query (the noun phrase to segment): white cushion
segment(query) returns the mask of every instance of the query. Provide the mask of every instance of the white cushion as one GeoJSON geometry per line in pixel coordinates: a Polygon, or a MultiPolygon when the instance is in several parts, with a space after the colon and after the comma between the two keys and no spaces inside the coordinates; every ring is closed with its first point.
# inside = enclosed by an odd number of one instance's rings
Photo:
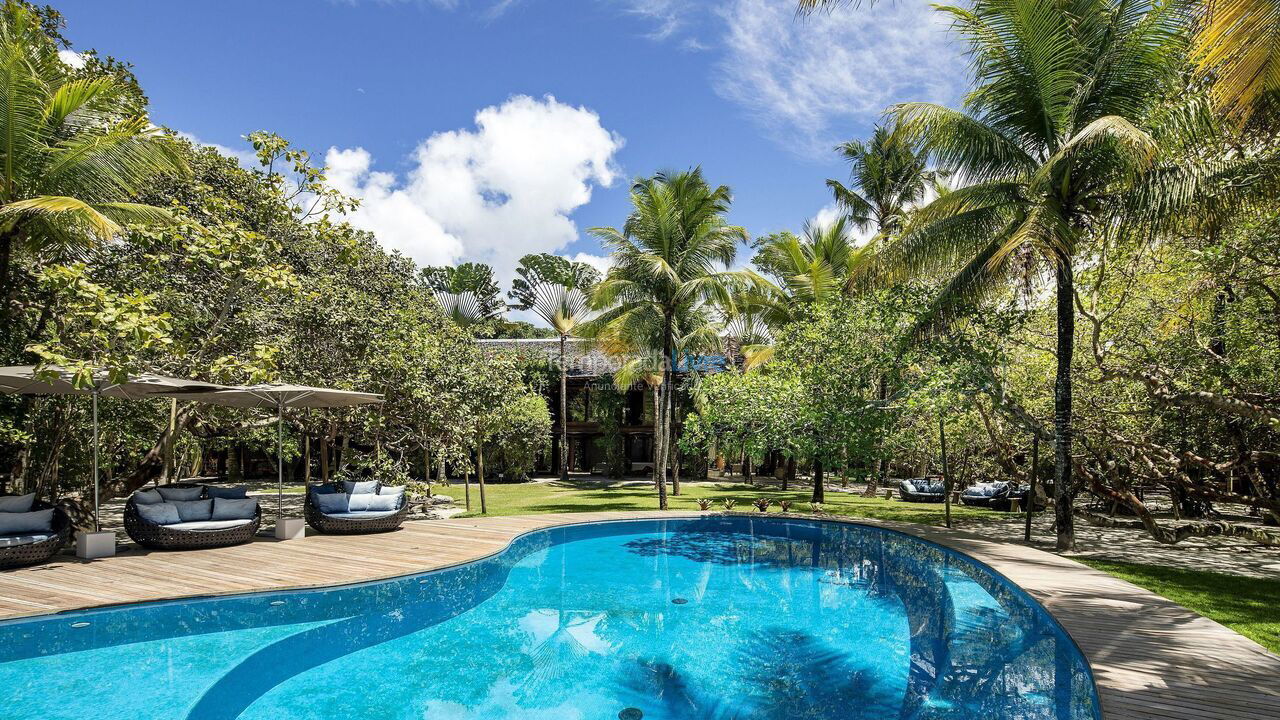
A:
{"type": "Polygon", "coordinates": [[[383,495],[392,495],[403,494],[405,490],[405,486],[389,486],[385,485],[379,487],[378,494],[383,495]]]}
{"type": "Polygon", "coordinates": [[[155,490],[140,490],[135,493],[133,497],[136,505],[150,505],[162,503],[166,500],[160,493],[155,490]]]}
{"type": "Polygon", "coordinates": [[[15,496],[0,496],[0,512],[28,512],[32,509],[35,498],[35,493],[25,494],[27,495],[15,496]]]}
{"type": "Polygon", "coordinates": [[[170,529],[190,531],[210,531],[226,529],[248,524],[251,520],[211,520],[205,521],[183,522],[165,526],[170,529]]]}
{"type": "Polygon", "coordinates": [[[146,521],[154,524],[165,525],[175,524],[182,521],[177,508],[173,503],[140,504],[136,506],[139,516],[146,521]]]}
{"type": "Polygon", "coordinates": [[[360,481],[356,482],[350,481],[344,481],[343,484],[346,493],[350,495],[359,494],[372,494],[377,492],[379,481],[375,480],[369,481],[360,481]]]}
{"type": "Polygon", "coordinates": [[[210,519],[215,521],[224,520],[236,520],[251,519],[255,516],[258,506],[257,500],[251,498],[241,499],[231,499],[219,497],[214,499],[212,514],[210,519]]]}
{"type": "Polygon", "coordinates": [[[48,533],[52,531],[52,524],[54,508],[27,512],[6,512],[0,513],[0,535],[7,535],[37,533],[48,533]]]}
{"type": "Polygon", "coordinates": [[[387,512],[364,511],[366,512],[352,512],[332,514],[326,514],[327,517],[336,519],[349,520],[370,520],[394,515],[395,511],[387,512]]]}
{"type": "Polygon", "coordinates": [[[12,547],[43,542],[53,537],[51,534],[12,534],[0,536],[0,547],[12,547]]]}
{"type": "Polygon", "coordinates": [[[393,511],[398,508],[402,496],[398,494],[387,495],[359,494],[350,496],[348,511],[353,512],[378,511],[393,511]]]}
{"type": "Polygon", "coordinates": [[[160,487],[156,489],[165,501],[171,502],[180,501],[192,501],[200,499],[203,492],[203,488],[199,486],[189,488],[175,487],[160,487]]]}
{"type": "Polygon", "coordinates": [[[182,523],[197,521],[206,521],[212,519],[213,500],[172,501],[172,504],[176,507],[182,523]]]}

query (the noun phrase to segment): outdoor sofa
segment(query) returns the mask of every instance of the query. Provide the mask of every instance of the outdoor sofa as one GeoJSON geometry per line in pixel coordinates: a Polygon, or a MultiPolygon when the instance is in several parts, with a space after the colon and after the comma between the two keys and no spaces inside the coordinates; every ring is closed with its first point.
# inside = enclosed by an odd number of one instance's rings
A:
{"type": "Polygon", "coordinates": [[[72,529],[70,519],[63,510],[43,501],[37,501],[34,493],[25,495],[0,495],[0,569],[4,569],[41,563],[50,559],[68,542],[72,529]]]}
{"type": "Polygon", "coordinates": [[[171,484],[152,489],[136,491],[126,502],[124,518],[126,532],[133,541],[147,548],[164,550],[199,549],[238,545],[249,541],[257,534],[261,521],[261,510],[256,500],[248,497],[244,487],[230,488],[189,484],[171,484]]]}
{"type": "Polygon", "coordinates": [[[361,534],[386,532],[398,529],[407,517],[409,506],[404,487],[383,486],[378,480],[347,481],[339,485],[313,485],[308,488],[304,511],[306,521],[313,529],[325,534],[361,534]]]}
{"type": "Polygon", "coordinates": [[[984,507],[1001,511],[1009,511],[1012,507],[1012,501],[1017,500],[1022,510],[1027,510],[1028,486],[1004,482],[994,482],[990,483],[979,483],[965,490],[961,497],[961,502],[968,506],[984,507]]]}
{"type": "Polygon", "coordinates": [[[910,502],[927,503],[939,503],[945,501],[945,483],[940,479],[929,477],[903,479],[899,483],[899,494],[902,500],[910,502]]]}

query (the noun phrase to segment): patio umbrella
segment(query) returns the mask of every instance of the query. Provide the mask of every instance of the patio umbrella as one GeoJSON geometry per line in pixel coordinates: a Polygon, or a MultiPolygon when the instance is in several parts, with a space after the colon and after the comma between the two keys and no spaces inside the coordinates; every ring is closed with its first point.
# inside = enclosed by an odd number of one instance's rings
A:
{"type": "Polygon", "coordinates": [[[94,505],[94,530],[100,530],[99,515],[99,442],[98,399],[104,397],[136,400],[145,398],[182,397],[192,393],[212,392],[225,387],[218,385],[145,373],[133,375],[120,382],[112,381],[106,371],[99,370],[92,373],[92,385],[86,388],[78,387],[74,384],[75,372],[56,366],[46,366],[44,375],[54,374],[47,378],[38,377],[36,365],[0,367],[0,393],[30,395],[88,395],[92,397],[94,505]]]}
{"type": "Polygon", "coordinates": [[[370,393],[288,384],[260,384],[260,385],[225,387],[208,392],[198,391],[182,398],[228,407],[275,409],[277,414],[278,477],[278,516],[283,516],[283,409],[288,408],[326,408],[347,407],[383,403],[382,395],[370,393]]]}

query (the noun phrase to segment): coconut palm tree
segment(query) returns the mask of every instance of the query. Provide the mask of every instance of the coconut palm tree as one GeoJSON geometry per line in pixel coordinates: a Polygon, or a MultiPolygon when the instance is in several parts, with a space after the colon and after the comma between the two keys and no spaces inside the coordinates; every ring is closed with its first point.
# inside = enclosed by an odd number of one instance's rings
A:
{"type": "Polygon", "coordinates": [[[560,427],[561,431],[560,470],[561,480],[568,480],[567,383],[566,342],[590,314],[589,296],[600,279],[600,273],[589,265],[579,262],[572,262],[558,255],[543,253],[522,256],[509,296],[514,302],[510,307],[521,310],[531,310],[556,331],[560,340],[559,356],[560,374],[560,427]]]}
{"type": "Polygon", "coordinates": [[[1137,125],[1174,80],[1180,60],[1185,17],[1176,4],[1136,5],[1118,0],[1074,0],[1066,4],[1044,0],[1011,0],[968,7],[941,7],[969,46],[976,83],[961,111],[926,103],[901,104],[890,111],[909,138],[921,142],[925,152],[968,184],[916,211],[901,238],[880,254],[884,266],[908,272],[947,272],[951,277],[938,296],[930,318],[945,323],[949,309],[998,287],[1020,268],[1036,263],[1051,272],[1056,286],[1057,357],[1054,422],[1056,511],[1059,549],[1074,546],[1072,458],[1072,359],[1075,333],[1073,259],[1090,236],[1104,231],[1136,177],[1153,162],[1156,142],[1137,125]]]}
{"type": "Polygon", "coordinates": [[[924,198],[928,189],[938,181],[938,173],[928,168],[927,159],[896,125],[892,127],[877,124],[868,141],[851,140],[837,146],[836,150],[850,166],[851,188],[832,178],[826,181],[836,201],[853,223],[863,230],[873,229],[879,237],[896,234],[904,224],[906,213],[924,198]]]}
{"type": "Polygon", "coordinates": [[[1198,71],[1213,78],[1211,95],[1217,108],[1240,121],[1247,121],[1264,97],[1275,94],[1280,88],[1280,4],[1273,0],[1213,0],[1205,4],[1205,15],[1198,27],[1192,52],[1198,71]]]}
{"type": "Polygon", "coordinates": [[[681,318],[697,314],[695,310],[708,304],[731,305],[729,284],[744,279],[744,273],[727,270],[735,257],[738,243],[748,240],[744,228],[730,225],[724,217],[732,201],[728,186],[710,187],[700,169],[661,174],[635,182],[630,197],[633,209],[622,228],[598,227],[590,231],[611,251],[613,265],[593,294],[593,306],[603,312],[595,321],[598,336],[619,338],[634,346],[660,348],[663,380],[659,389],[657,465],[660,507],[666,510],[665,479],[671,426],[672,374],[679,338],[689,330],[678,325],[681,318]]]}
{"type": "Polygon", "coordinates": [[[143,116],[125,116],[121,109],[129,106],[128,90],[116,77],[73,70],[59,59],[56,46],[42,30],[39,17],[21,2],[6,2],[0,10],[0,303],[0,315],[8,318],[14,297],[13,262],[24,261],[33,268],[53,259],[75,256],[120,234],[124,224],[162,222],[171,219],[166,210],[131,201],[159,174],[186,172],[175,144],[143,116]]]}
{"type": "Polygon", "coordinates": [[[500,317],[507,308],[501,297],[501,291],[495,280],[492,266],[480,263],[464,263],[457,266],[429,266],[422,269],[420,276],[423,282],[432,293],[443,312],[459,326],[465,328],[472,328],[500,317]]]}

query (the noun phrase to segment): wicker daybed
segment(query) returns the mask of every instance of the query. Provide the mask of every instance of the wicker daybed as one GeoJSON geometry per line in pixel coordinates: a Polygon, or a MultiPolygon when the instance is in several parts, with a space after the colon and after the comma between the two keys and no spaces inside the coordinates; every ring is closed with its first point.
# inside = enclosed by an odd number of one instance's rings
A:
{"type": "Polygon", "coordinates": [[[348,512],[327,514],[320,509],[315,498],[316,494],[344,494],[339,490],[330,486],[312,486],[307,489],[304,511],[306,522],[315,530],[324,534],[366,534],[393,531],[399,529],[408,514],[409,508],[407,493],[401,491],[396,509],[385,512],[348,512]]]}
{"type": "MultiPolygon", "coordinates": [[[[183,523],[176,525],[159,524],[145,519],[139,511],[136,492],[125,504],[124,521],[126,532],[133,541],[147,548],[163,550],[203,549],[235,545],[249,542],[258,532],[261,521],[261,507],[256,507],[252,518],[235,521],[222,521],[223,525],[230,526],[191,529],[182,525],[195,525],[199,523],[183,523]]],[[[202,488],[201,498],[206,499],[204,487],[196,485],[176,483],[160,487],[165,488],[202,488]]],[[[207,525],[217,525],[218,521],[212,521],[207,525]]]]}
{"type": "Polygon", "coordinates": [[[45,562],[54,556],[69,540],[73,528],[69,516],[60,508],[43,501],[34,501],[31,508],[34,512],[53,508],[52,525],[52,532],[24,533],[27,537],[35,538],[46,537],[42,540],[25,541],[23,537],[11,536],[13,543],[0,546],[0,569],[5,569],[26,566],[45,562]]]}
{"type": "Polygon", "coordinates": [[[899,484],[899,494],[902,500],[909,502],[926,503],[942,503],[945,498],[945,485],[942,480],[928,477],[902,479],[899,484]]]}

